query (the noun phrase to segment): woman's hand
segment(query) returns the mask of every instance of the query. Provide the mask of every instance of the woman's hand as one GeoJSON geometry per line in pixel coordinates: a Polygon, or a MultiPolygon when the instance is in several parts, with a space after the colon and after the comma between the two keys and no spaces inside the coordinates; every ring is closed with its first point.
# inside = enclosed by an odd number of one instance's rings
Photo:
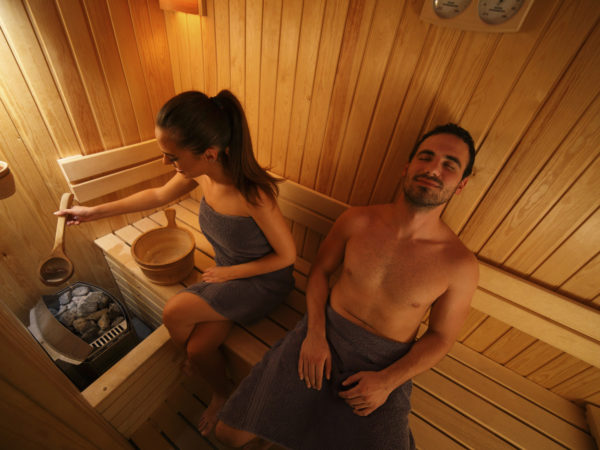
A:
{"type": "Polygon", "coordinates": [[[66,225],[77,225],[83,222],[87,222],[95,220],[101,217],[94,212],[94,208],[90,207],[78,206],[78,205],[71,208],[61,210],[54,212],[54,215],[59,216],[67,216],[66,225]]]}
{"type": "Polygon", "coordinates": [[[202,277],[202,281],[210,283],[215,283],[229,281],[237,278],[235,274],[234,266],[211,266],[204,271],[202,277]]]}

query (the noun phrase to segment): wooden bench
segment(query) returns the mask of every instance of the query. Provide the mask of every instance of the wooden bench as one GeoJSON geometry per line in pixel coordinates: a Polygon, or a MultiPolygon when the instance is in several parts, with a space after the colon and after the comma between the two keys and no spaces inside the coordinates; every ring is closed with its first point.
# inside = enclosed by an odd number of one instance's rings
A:
{"type": "MultiPolygon", "coordinates": [[[[556,448],[595,449],[583,408],[556,395],[496,363],[462,344],[456,343],[448,355],[433,369],[415,377],[410,422],[419,448],[556,448]]],[[[173,396],[180,397],[183,380],[178,369],[183,356],[170,342],[166,330],[161,324],[161,311],[167,299],[183,288],[198,281],[202,270],[212,264],[212,249],[199,229],[197,218],[199,203],[190,197],[174,205],[179,225],[190,230],[196,238],[195,271],[178,286],[155,286],[145,278],[131,257],[130,245],[141,232],[167,223],[160,211],[97,239],[96,243],[102,250],[130,310],[157,329],[152,334],[82,393],[84,397],[125,436],[133,438],[137,445],[152,432],[148,419],[166,401],[173,405],[173,396]]],[[[489,315],[596,366],[600,366],[600,313],[482,262],[480,283],[472,305],[479,318],[489,315]]],[[[235,326],[224,345],[232,376],[237,380],[241,379],[275,342],[294,326],[305,312],[304,291],[311,262],[300,257],[295,264],[296,288],[286,301],[268,317],[248,327],[235,326]]],[[[280,206],[299,242],[313,254],[335,219],[346,209],[347,205],[290,182],[281,184],[280,206]]],[[[110,192],[109,184],[102,180],[103,193],[110,192]]],[[[85,183],[93,182],[93,174],[86,173],[85,183]]],[[[132,170],[130,161],[124,170],[132,170]]],[[[421,333],[427,330],[424,322],[421,333]]]]}

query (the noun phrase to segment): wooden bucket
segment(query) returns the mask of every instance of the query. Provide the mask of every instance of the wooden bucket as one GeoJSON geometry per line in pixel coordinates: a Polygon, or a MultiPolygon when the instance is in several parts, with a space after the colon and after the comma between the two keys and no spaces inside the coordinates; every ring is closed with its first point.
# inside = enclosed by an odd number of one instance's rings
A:
{"type": "Polygon", "coordinates": [[[151,282],[161,285],[177,284],[190,274],[194,266],[194,257],[195,241],[192,233],[187,230],[177,227],[175,220],[175,209],[166,209],[165,213],[167,220],[167,226],[148,231],[136,238],[131,247],[132,256],[141,269],[143,273],[151,282]]]}

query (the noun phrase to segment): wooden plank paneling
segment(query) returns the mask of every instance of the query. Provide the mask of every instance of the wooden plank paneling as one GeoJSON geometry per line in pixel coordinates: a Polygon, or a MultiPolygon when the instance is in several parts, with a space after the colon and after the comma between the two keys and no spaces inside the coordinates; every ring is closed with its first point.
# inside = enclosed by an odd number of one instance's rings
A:
{"type": "MultiPolygon", "coordinates": [[[[331,196],[341,201],[347,202],[353,185],[347,183],[347,179],[353,179],[362,155],[370,124],[365,118],[373,116],[381,86],[389,64],[390,55],[397,37],[400,19],[405,5],[401,2],[386,4],[381,2],[376,5],[373,17],[373,22],[366,46],[362,69],[358,79],[352,106],[347,122],[340,158],[331,192],[331,196]]],[[[384,120],[393,122],[394,116],[386,116],[384,120]]]]}
{"type": "Polygon", "coordinates": [[[276,92],[274,115],[277,119],[273,125],[272,148],[269,154],[269,167],[276,173],[284,173],[286,160],[292,109],[294,86],[297,68],[297,53],[302,15],[303,0],[296,0],[283,3],[281,15],[281,34],[279,44],[277,71],[276,92]]]}
{"type": "Polygon", "coordinates": [[[596,50],[600,42],[600,29],[592,35],[537,116],[526,136],[511,156],[459,236],[471,249],[480,250],[479,255],[493,261],[504,261],[533,227],[596,156],[600,139],[599,100],[590,105],[600,90],[600,86],[591,89],[590,80],[600,78],[600,57],[596,50]],[[513,183],[515,173],[519,173],[523,183],[513,183]],[[495,229],[491,237],[489,231],[495,229]],[[502,222],[497,222],[506,215],[502,222]]]}
{"type": "MultiPolygon", "coordinates": [[[[574,272],[581,268],[596,255],[600,252],[600,233],[596,232],[600,229],[600,209],[596,211],[532,274],[532,279],[553,287],[560,286],[574,272]]],[[[595,284],[599,288],[598,283],[595,284]]]]}
{"type": "Polygon", "coordinates": [[[505,266],[524,274],[530,274],[557,248],[559,244],[581,225],[586,218],[600,206],[600,196],[587,195],[592,192],[600,192],[600,178],[598,174],[600,170],[600,156],[595,161],[587,167],[585,171],[569,189],[561,199],[549,212],[505,262],[505,266]]]}
{"type": "Polygon", "coordinates": [[[506,101],[497,112],[494,120],[477,155],[478,176],[473,177],[469,184],[469,189],[454,197],[448,206],[444,216],[454,230],[459,231],[458,224],[464,224],[491,185],[516,146],[523,137],[546,99],[592,28],[600,11],[592,6],[593,0],[589,2],[568,3],[562,2],[559,9],[538,43],[512,88],[506,101]],[[561,20],[567,15],[573,19],[569,21],[561,20]]]}
{"type": "Polygon", "coordinates": [[[324,139],[322,145],[317,179],[314,187],[317,191],[328,194],[331,189],[347,123],[347,119],[351,108],[353,95],[360,71],[362,58],[366,44],[375,4],[373,0],[362,1],[358,0],[352,0],[350,4],[345,27],[336,77],[334,83],[324,139]]]}
{"type": "Polygon", "coordinates": [[[351,188],[351,194],[349,200],[350,204],[368,204],[371,193],[370,189],[364,189],[365,186],[372,186],[379,176],[380,168],[385,156],[405,98],[409,89],[414,71],[421,55],[422,46],[425,40],[428,27],[414,15],[407,11],[403,11],[395,42],[385,74],[372,122],[364,147],[354,184],[351,188]],[[405,36],[410,36],[413,43],[409,46],[405,45],[405,36]]]}
{"type": "MultiPolygon", "coordinates": [[[[69,115],[70,120],[74,125],[74,129],[82,143],[84,154],[97,152],[105,148],[102,142],[101,135],[94,118],[92,109],[87,98],[86,92],[70,47],[56,7],[54,3],[50,4],[42,0],[28,0],[26,4],[29,16],[45,54],[47,63],[52,71],[54,79],[69,115]]],[[[16,23],[23,23],[22,19],[16,23]]],[[[15,2],[8,2],[15,5],[15,2]]]]}
{"type": "Polygon", "coordinates": [[[231,90],[237,97],[243,106],[245,104],[245,79],[246,39],[245,28],[246,30],[245,0],[230,0],[229,4],[230,42],[230,70],[231,90]]]}
{"type": "Polygon", "coordinates": [[[114,111],[116,122],[123,144],[131,144],[140,140],[140,136],[135,118],[135,115],[116,42],[107,5],[105,2],[86,0],[84,4],[86,15],[98,54],[102,70],[101,76],[106,78],[107,87],[114,111]]]}
{"type": "Polygon", "coordinates": [[[271,159],[271,150],[273,138],[273,130],[275,115],[275,98],[277,86],[277,71],[281,25],[282,0],[265,0],[263,10],[262,37],[260,67],[260,84],[259,115],[258,135],[256,142],[255,152],[258,162],[264,166],[269,166],[271,159]]]}
{"type": "Polygon", "coordinates": [[[298,49],[298,57],[295,84],[292,102],[291,124],[288,142],[288,154],[285,167],[285,176],[294,181],[299,181],[302,157],[312,98],[320,39],[324,17],[325,0],[315,0],[310,2],[304,2],[304,7],[302,13],[302,24],[298,49]]]}
{"type": "Polygon", "coordinates": [[[435,86],[439,86],[450,63],[461,33],[453,29],[430,27],[422,49],[421,58],[416,68],[401,111],[379,175],[372,191],[370,203],[377,203],[388,202],[394,199],[394,195],[410,152],[421,131],[422,122],[426,117],[430,107],[435,98],[435,86]]]}
{"type": "MultiPolygon", "coordinates": [[[[229,12],[229,5],[228,1],[215,1],[214,6],[215,38],[216,54],[217,84],[217,91],[225,89],[230,89],[231,85],[230,52],[230,35],[229,12]]],[[[193,59],[193,52],[189,57],[193,59]]]]}
{"type": "MultiPolygon", "coordinates": [[[[22,26],[21,24],[28,21],[26,10],[20,2],[1,2],[0,7],[0,25],[5,38],[8,42],[14,56],[41,113],[48,125],[48,129],[62,157],[79,153],[81,148],[77,135],[69,122],[68,114],[59,92],[55,88],[50,68],[44,62],[44,55],[40,46],[29,44],[37,39],[34,30],[29,26],[22,26]]],[[[11,65],[6,58],[3,65],[4,70],[9,70],[11,65]]],[[[11,79],[4,72],[2,79],[11,79]]]]}
{"type": "Polygon", "coordinates": [[[141,141],[154,137],[154,111],[151,107],[147,83],[144,77],[140,55],[136,42],[132,20],[127,3],[119,0],[106,0],[109,10],[112,25],[127,85],[140,135],[141,141]]]}
{"type": "MultiPolygon", "coordinates": [[[[79,2],[75,3],[63,0],[57,0],[57,5],[75,60],[79,74],[84,86],[86,96],[89,101],[105,149],[118,147],[124,144],[119,133],[119,129],[101,66],[100,66],[95,44],[90,33],[89,25],[86,19],[84,10],[79,2]]],[[[118,67],[112,69],[117,71],[118,67]]]]}

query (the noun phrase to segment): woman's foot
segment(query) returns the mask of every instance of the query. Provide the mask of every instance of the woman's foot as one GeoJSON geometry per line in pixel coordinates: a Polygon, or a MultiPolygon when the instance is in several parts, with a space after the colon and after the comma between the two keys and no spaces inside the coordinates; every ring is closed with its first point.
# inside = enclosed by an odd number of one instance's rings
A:
{"type": "Polygon", "coordinates": [[[193,365],[190,359],[189,358],[185,358],[181,365],[181,370],[183,374],[189,377],[193,377],[196,373],[193,367],[193,365]]]}
{"type": "Polygon", "coordinates": [[[200,432],[203,436],[208,436],[214,429],[217,423],[218,419],[218,415],[221,410],[227,399],[227,396],[222,396],[215,393],[212,397],[211,401],[202,415],[199,422],[197,427],[200,432]]]}

